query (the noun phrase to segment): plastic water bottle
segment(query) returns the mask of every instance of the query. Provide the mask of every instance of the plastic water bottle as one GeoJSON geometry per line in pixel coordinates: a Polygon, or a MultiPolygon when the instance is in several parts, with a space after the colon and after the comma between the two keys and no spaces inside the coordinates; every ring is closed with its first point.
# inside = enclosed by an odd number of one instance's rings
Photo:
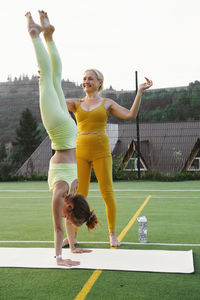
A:
{"type": "Polygon", "coordinates": [[[146,243],[147,241],[147,218],[146,216],[142,216],[137,218],[138,224],[138,238],[140,243],[146,243]]]}

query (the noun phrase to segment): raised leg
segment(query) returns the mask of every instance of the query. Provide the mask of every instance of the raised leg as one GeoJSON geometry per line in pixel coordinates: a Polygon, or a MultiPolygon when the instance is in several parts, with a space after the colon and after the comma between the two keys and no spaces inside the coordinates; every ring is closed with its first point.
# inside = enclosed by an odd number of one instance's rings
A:
{"type": "Polygon", "coordinates": [[[36,57],[40,72],[40,80],[39,84],[40,90],[40,109],[43,123],[47,131],[53,129],[66,122],[66,114],[61,107],[60,102],[53,83],[52,68],[49,56],[39,36],[42,29],[39,25],[34,22],[30,13],[26,13],[27,20],[29,33],[32,39],[36,55],[36,57]]]}
{"type": "Polygon", "coordinates": [[[53,39],[53,35],[55,28],[50,23],[47,13],[43,11],[39,11],[41,28],[46,42],[49,55],[52,66],[52,71],[53,81],[54,87],[58,96],[62,109],[66,112],[68,112],[68,111],[65,98],[61,84],[62,76],[62,64],[60,56],[53,39]]]}

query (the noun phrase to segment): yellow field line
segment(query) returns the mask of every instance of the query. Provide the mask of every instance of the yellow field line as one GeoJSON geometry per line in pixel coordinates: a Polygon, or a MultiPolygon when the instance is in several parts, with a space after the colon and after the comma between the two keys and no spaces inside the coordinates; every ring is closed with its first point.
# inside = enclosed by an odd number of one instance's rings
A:
{"type": "Polygon", "coordinates": [[[140,213],[146,205],[151,197],[150,194],[145,200],[138,210],[132,218],[127,225],[122,231],[118,237],[118,241],[119,239],[120,243],[128,231],[134,223],[137,218],[138,217],[140,213]]]}
{"type": "MultiPolygon", "coordinates": [[[[74,300],[84,300],[94,284],[102,272],[102,270],[95,270],[90,277],[83,287],[74,300]]],[[[118,237],[118,241],[119,239],[120,243],[128,231],[134,223],[140,213],[146,205],[151,197],[150,194],[145,200],[138,210],[134,215],[127,225],[122,231],[118,237]]]]}
{"type": "Polygon", "coordinates": [[[76,297],[75,300],[81,300],[85,299],[87,295],[96,281],[100,275],[102,271],[103,270],[95,270],[90,277],[83,287],[82,289],[76,297]]]}

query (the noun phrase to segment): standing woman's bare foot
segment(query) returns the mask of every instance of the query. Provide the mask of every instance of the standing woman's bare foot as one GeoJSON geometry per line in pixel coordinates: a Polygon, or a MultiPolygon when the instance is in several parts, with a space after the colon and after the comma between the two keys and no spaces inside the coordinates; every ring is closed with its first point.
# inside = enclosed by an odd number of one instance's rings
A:
{"type": "Polygon", "coordinates": [[[27,23],[28,31],[31,37],[31,38],[35,38],[39,37],[39,35],[42,30],[41,26],[34,22],[33,18],[32,17],[30,12],[27,12],[25,15],[27,19],[27,23]]]}
{"type": "Polygon", "coordinates": [[[53,33],[55,30],[54,26],[50,24],[50,23],[47,13],[42,10],[41,12],[39,9],[38,13],[39,11],[40,18],[40,22],[44,36],[45,40],[48,41],[52,41],[53,39],[52,37],[53,33]]]}
{"type": "Polygon", "coordinates": [[[110,232],[109,235],[110,243],[110,247],[119,247],[120,246],[120,242],[118,240],[115,232],[110,232]]]}

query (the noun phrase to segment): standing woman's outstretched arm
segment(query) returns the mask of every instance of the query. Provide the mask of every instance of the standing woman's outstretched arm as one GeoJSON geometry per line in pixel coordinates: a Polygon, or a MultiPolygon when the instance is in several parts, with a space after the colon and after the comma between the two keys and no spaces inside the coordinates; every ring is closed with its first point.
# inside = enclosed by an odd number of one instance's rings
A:
{"type": "Polygon", "coordinates": [[[109,114],[111,114],[119,118],[124,119],[130,120],[136,118],[138,113],[141,101],[142,94],[145,90],[150,88],[153,84],[152,81],[145,77],[146,81],[145,83],[141,84],[140,85],[137,93],[132,106],[130,110],[126,108],[121,106],[114,101],[110,99],[107,100],[111,103],[109,103],[109,114]]]}

